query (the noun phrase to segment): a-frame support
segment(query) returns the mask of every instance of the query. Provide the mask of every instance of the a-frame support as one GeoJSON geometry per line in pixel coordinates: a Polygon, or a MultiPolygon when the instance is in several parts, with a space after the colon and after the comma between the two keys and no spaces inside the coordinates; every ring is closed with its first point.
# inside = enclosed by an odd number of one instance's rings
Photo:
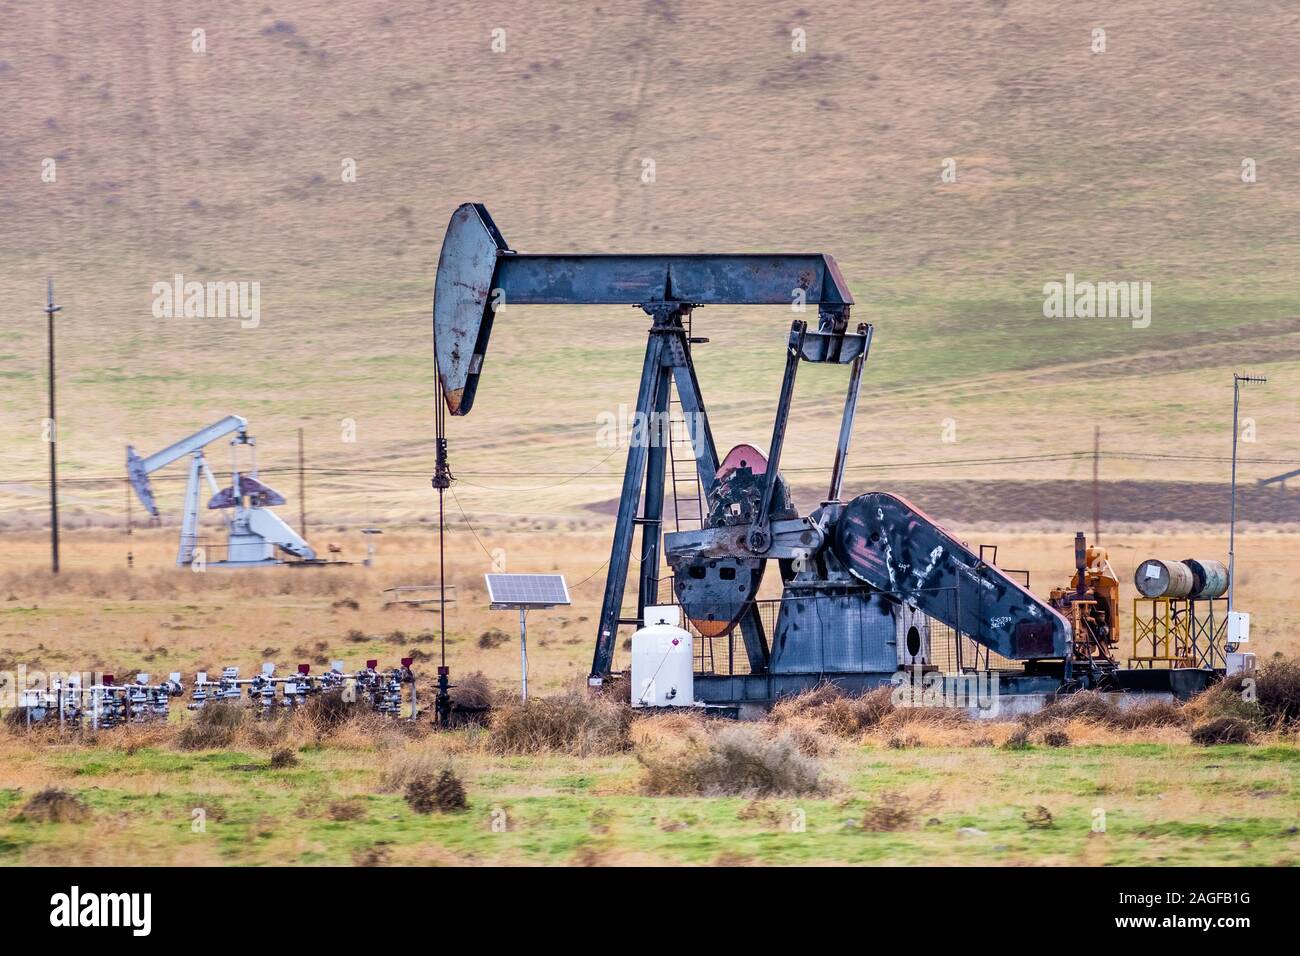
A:
{"type": "MultiPolygon", "coordinates": [[[[694,452],[702,492],[707,496],[717,482],[718,457],[693,364],[684,320],[692,310],[689,302],[650,302],[643,307],[652,318],[633,421],[592,666],[590,682],[597,684],[610,674],[619,625],[643,625],[645,607],[659,602],[659,575],[662,546],[662,525],[668,449],[668,406],[671,388],[675,385],[694,452]],[[637,525],[641,527],[636,617],[621,616],[637,525]]],[[[768,648],[756,612],[752,610],[740,624],[753,673],[766,671],[768,648]]]]}

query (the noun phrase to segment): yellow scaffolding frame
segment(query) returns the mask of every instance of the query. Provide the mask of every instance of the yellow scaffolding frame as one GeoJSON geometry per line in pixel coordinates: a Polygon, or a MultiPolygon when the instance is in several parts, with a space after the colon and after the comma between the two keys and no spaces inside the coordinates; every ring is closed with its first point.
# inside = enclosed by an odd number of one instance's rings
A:
{"type": "Polygon", "coordinates": [[[1137,668],[1218,666],[1223,656],[1226,618],[1216,621],[1214,600],[1194,601],[1181,598],[1151,598],[1135,597],[1132,617],[1133,649],[1128,666],[1137,668]]]}

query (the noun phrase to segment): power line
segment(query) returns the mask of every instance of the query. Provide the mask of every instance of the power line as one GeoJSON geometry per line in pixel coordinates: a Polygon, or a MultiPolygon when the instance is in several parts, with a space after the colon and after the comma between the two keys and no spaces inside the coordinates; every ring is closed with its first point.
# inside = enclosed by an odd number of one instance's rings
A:
{"type": "Polygon", "coordinates": [[[493,556],[483,543],[470,521],[453,488],[446,489],[451,492],[453,499],[459,510],[467,528],[469,529],[475,540],[490,560],[492,560],[493,556]]]}
{"type": "MultiPolygon", "coordinates": [[[[894,469],[941,467],[975,467],[991,465],[1091,460],[1093,452],[1071,452],[958,459],[939,459],[887,462],[873,462],[847,466],[854,472],[869,472],[894,469]]],[[[563,478],[561,485],[585,476],[622,481],[622,472],[596,473],[595,469],[611,458],[612,454],[586,471],[576,472],[550,471],[484,471],[458,473],[458,480],[468,476],[489,478],[530,477],[563,478]]],[[[394,468],[350,468],[308,467],[304,471],[316,476],[353,477],[427,477],[427,472],[394,468]]],[[[1232,461],[1229,456],[1207,456],[1127,452],[1101,452],[1099,458],[1105,460],[1146,460],[1226,463],[1232,461]]],[[[115,485],[123,480],[120,476],[61,477],[60,485],[115,485]]],[[[1237,458],[1238,463],[1299,465],[1300,458],[1237,458]]],[[[49,478],[0,479],[0,485],[22,485],[40,488],[49,484],[49,478]]],[[[528,487],[480,485],[472,482],[463,483],[486,490],[515,491],[543,490],[557,485],[528,487]]],[[[261,475],[294,475],[297,470],[294,465],[264,467],[258,470],[261,475]]],[[[818,466],[797,466],[782,469],[783,473],[823,473],[825,468],[818,466]]],[[[154,475],[151,480],[157,482],[183,482],[185,475],[154,475]]]]}

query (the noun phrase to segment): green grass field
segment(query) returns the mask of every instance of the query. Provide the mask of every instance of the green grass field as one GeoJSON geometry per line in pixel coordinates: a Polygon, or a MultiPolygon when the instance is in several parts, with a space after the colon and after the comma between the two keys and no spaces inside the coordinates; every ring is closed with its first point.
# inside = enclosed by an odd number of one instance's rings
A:
{"type": "Polygon", "coordinates": [[[832,761],[833,793],[821,798],[775,799],[649,797],[636,795],[639,768],[634,758],[481,758],[460,762],[471,806],[463,812],[423,815],[412,812],[400,794],[380,793],[374,753],[306,748],[295,767],[270,771],[262,754],[238,752],[179,754],[171,751],[54,747],[36,752],[30,770],[81,796],[91,815],[79,823],[37,823],[24,820],[20,811],[28,790],[0,789],[0,864],[30,864],[77,860],[152,863],[292,864],[419,863],[589,864],[880,864],[1293,865],[1300,860],[1300,796],[1294,786],[1300,753],[1294,746],[1192,748],[1186,745],[1120,744],[1008,752],[986,748],[854,749],[832,761]],[[883,805],[904,807],[905,817],[873,831],[871,809],[883,805]],[[340,800],[360,803],[355,819],[331,820],[330,805],[340,800]],[[205,830],[194,830],[194,808],[206,808],[205,830]],[[1035,814],[1041,805],[1051,816],[1045,827],[1035,814]]]}

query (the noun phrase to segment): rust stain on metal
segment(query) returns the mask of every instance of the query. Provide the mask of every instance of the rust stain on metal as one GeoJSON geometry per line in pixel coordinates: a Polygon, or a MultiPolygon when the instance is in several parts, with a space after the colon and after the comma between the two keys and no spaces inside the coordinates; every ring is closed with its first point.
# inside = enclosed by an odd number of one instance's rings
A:
{"type": "Polygon", "coordinates": [[[458,413],[462,402],[464,389],[461,388],[449,391],[444,388],[444,396],[449,412],[454,415],[458,413]]]}

